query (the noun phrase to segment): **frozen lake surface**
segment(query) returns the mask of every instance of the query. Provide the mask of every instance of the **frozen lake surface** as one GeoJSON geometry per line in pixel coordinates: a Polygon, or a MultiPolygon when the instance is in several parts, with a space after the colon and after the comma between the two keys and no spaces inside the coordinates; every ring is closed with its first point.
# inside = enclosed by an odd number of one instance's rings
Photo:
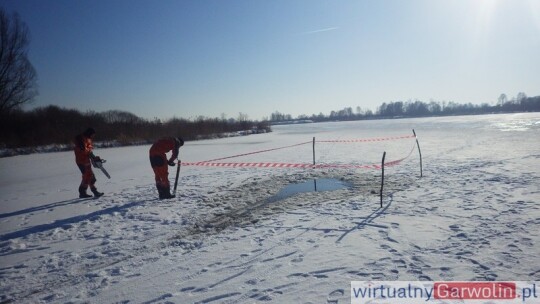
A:
{"type": "Polygon", "coordinates": [[[0,300],[21,303],[247,303],[265,302],[286,303],[350,303],[350,281],[382,280],[537,280],[540,275],[540,167],[540,113],[343,122],[275,126],[272,133],[186,143],[180,151],[181,162],[192,163],[238,155],[217,162],[231,162],[296,165],[300,167],[263,168],[244,166],[215,167],[195,165],[182,166],[176,199],[157,201],[153,173],[148,162],[148,146],[101,149],[94,152],[106,160],[111,180],[96,171],[98,189],[106,193],[101,199],[76,199],[80,176],[71,151],[0,158],[0,300]],[[325,191],[302,191],[273,200],[285,188],[294,184],[313,186],[314,179],[342,187],[325,191]],[[385,184],[382,209],[379,200],[381,170],[377,168],[385,151],[387,162],[402,160],[385,169],[385,184]],[[424,176],[420,178],[419,159],[411,129],[416,129],[422,151],[424,176]],[[316,163],[335,167],[308,168],[313,161],[312,138],[316,139],[316,163]]]}

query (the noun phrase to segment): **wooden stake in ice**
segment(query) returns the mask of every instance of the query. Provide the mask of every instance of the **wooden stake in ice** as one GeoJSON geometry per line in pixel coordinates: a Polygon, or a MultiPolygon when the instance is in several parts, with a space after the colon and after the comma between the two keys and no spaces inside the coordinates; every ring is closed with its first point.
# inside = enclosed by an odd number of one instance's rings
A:
{"type": "MultiPolygon", "coordinates": [[[[315,166],[316,163],[315,158],[315,137],[313,137],[313,165],[315,166]]],[[[315,178],[314,181],[314,190],[317,191],[317,183],[315,178]]]]}
{"type": "Polygon", "coordinates": [[[313,137],[313,165],[314,165],[316,164],[315,159],[315,137],[313,137]]]}
{"type": "Polygon", "coordinates": [[[423,176],[422,161],[422,156],[419,144],[419,142],[414,129],[413,128],[413,133],[416,139],[416,143],[418,148],[420,160],[420,169],[421,177],[423,176]]]}
{"type": "Polygon", "coordinates": [[[384,167],[386,152],[384,152],[383,154],[382,161],[382,166],[381,164],[382,173],[381,187],[380,191],[380,206],[382,209],[383,205],[383,197],[384,179],[384,167]]]}

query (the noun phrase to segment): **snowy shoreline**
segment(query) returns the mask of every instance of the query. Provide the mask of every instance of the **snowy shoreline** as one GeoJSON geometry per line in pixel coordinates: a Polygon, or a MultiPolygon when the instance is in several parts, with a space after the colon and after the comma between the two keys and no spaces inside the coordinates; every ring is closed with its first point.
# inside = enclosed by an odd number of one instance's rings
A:
{"type": "MultiPolygon", "coordinates": [[[[0,158],[39,153],[48,153],[70,151],[73,149],[72,144],[51,144],[49,145],[32,147],[16,148],[0,148],[0,158]]],[[[94,142],[94,147],[99,149],[124,147],[146,145],[153,143],[149,141],[143,141],[131,142],[127,144],[123,144],[116,140],[112,141],[98,141],[94,142]]],[[[245,131],[232,132],[202,137],[197,140],[203,140],[223,138],[260,134],[256,131],[250,130],[243,130],[245,131]]]]}

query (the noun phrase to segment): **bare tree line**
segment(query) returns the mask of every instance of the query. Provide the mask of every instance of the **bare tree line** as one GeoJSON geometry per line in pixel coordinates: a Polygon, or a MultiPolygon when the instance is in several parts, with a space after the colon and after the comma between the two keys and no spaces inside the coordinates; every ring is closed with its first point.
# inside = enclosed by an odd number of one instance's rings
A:
{"type": "Polygon", "coordinates": [[[201,116],[193,120],[178,118],[162,121],[158,119],[150,120],[145,119],[128,112],[116,110],[98,113],[90,111],[85,113],[72,109],[67,109],[52,105],[45,107],[37,108],[30,111],[14,110],[7,114],[1,115],[0,120],[0,148],[9,149],[43,146],[53,144],[70,146],[74,137],[88,127],[93,127],[97,132],[96,141],[110,142],[116,145],[126,145],[150,143],[163,136],[181,136],[186,140],[194,140],[226,136],[230,133],[236,132],[253,133],[271,131],[268,122],[249,121],[244,115],[242,120],[219,118],[209,118],[201,116]]]}
{"type": "Polygon", "coordinates": [[[492,105],[485,103],[480,105],[469,103],[464,104],[453,102],[437,102],[435,101],[425,102],[417,100],[413,101],[393,101],[381,104],[374,113],[372,110],[364,110],[360,107],[356,107],[356,111],[351,107],[347,107],[336,111],[332,111],[328,116],[322,113],[309,115],[300,115],[294,118],[292,115],[281,113],[277,111],[272,113],[269,120],[273,123],[282,121],[309,120],[316,122],[343,120],[377,119],[411,117],[441,116],[462,115],[472,115],[498,113],[527,112],[540,112],[540,96],[532,97],[527,97],[525,93],[520,92],[516,97],[509,100],[506,94],[501,94],[496,104],[492,105]]]}

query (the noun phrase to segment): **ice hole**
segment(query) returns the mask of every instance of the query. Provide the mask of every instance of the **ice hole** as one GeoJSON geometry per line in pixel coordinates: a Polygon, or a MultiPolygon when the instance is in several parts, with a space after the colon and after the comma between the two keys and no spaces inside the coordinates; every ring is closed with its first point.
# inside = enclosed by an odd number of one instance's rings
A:
{"type": "Polygon", "coordinates": [[[351,184],[341,180],[330,178],[326,178],[324,179],[317,179],[311,180],[301,183],[288,185],[282,188],[278,193],[273,196],[269,197],[265,202],[270,203],[285,199],[299,193],[312,192],[332,191],[337,190],[351,188],[351,184]]]}

